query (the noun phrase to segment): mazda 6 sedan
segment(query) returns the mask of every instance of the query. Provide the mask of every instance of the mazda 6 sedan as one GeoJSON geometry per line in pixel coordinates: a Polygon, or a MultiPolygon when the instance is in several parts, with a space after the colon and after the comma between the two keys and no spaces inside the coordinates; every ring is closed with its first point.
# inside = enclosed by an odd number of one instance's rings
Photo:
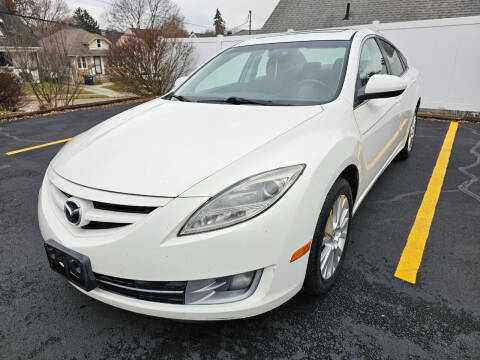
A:
{"type": "Polygon", "coordinates": [[[217,55],[185,78],[179,79],[171,93],[122,113],[77,136],[58,153],[47,170],[39,196],[39,222],[49,265],[80,291],[98,300],[126,310],[160,317],[191,320],[216,320],[249,317],[268,311],[287,301],[303,288],[306,293],[319,296],[332,288],[341,270],[349,240],[352,217],[377,179],[394,158],[408,158],[412,150],[420,95],[417,71],[409,65],[404,55],[389,41],[369,30],[336,30],[288,34],[245,41],[217,55]]]}

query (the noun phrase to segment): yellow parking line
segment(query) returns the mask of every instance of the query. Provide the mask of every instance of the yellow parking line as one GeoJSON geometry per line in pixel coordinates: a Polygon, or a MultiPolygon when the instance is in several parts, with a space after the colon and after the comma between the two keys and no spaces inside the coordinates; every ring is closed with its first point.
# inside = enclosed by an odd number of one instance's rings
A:
{"type": "Polygon", "coordinates": [[[403,251],[394,276],[410,283],[415,284],[418,270],[420,266],[425,246],[429,233],[435,210],[443,183],[458,125],[456,122],[452,122],[446,135],[426,191],[419,209],[417,213],[415,221],[408,237],[407,242],[403,251]]]}
{"type": "Polygon", "coordinates": [[[68,139],[64,139],[56,141],[38,145],[30,147],[12,151],[6,153],[6,155],[13,155],[19,153],[28,151],[32,150],[49,146],[70,141],[73,138],[66,138],[68,139]]]}

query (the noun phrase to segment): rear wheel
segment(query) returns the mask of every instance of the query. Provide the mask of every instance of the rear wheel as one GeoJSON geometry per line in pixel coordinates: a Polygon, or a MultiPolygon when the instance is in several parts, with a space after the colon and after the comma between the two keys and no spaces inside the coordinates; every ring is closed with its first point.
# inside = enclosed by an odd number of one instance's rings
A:
{"type": "Polygon", "coordinates": [[[415,111],[410,127],[408,137],[406,143],[404,147],[399,154],[399,158],[404,160],[408,158],[413,149],[414,139],[416,131],[417,115],[418,107],[415,111]]]}
{"type": "Polygon", "coordinates": [[[344,178],[339,178],[328,193],[317,224],[310,253],[304,285],[304,290],[308,293],[314,295],[319,295],[328,292],[334,284],[342,266],[345,252],[348,242],[353,201],[351,188],[348,182],[344,178]]]}

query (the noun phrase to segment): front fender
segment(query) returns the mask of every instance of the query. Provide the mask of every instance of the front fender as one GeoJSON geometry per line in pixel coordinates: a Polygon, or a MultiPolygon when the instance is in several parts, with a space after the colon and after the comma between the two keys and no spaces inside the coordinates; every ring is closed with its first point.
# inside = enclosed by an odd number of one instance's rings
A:
{"type": "Polygon", "coordinates": [[[182,197],[199,196],[213,196],[241,179],[266,171],[297,164],[306,164],[305,171],[288,192],[272,208],[281,206],[288,203],[290,216],[280,221],[288,221],[294,235],[288,242],[283,245],[286,258],[307,242],[312,240],[317,221],[321,211],[326,195],[338,177],[348,166],[353,165],[360,169],[359,152],[359,136],[353,118],[346,118],[340,122],[333,123],[319,116],[297,127],[250,153],[188,190],[182,197]]]}

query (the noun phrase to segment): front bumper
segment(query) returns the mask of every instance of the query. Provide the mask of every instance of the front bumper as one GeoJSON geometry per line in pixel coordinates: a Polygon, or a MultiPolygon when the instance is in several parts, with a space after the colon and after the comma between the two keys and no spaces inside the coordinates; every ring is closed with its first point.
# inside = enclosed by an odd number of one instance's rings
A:
{"type": "MultiPolygon", "coordinates": [[[[204,202],[207,198],[174,198],[166,205],[157,209],[137,223],[117,229],[82,232],[67,222],[62,212],[55,208],[48,191],[50,180],[46,177],[39,196],[39,223],[43,239],[53,239],[64,246],[90,258],[93,272],[119,278],[147,281],[190,281],[228,276],[263,268],[263,273],[256,290],[251,296],[243,300],[231,303],[210,305],[178,305],[141,300],[117,294],[98,288],[87,292],[76,286],[79,290],[98,300],[123,309],[143,314],[168,318],[191,320],[216,320],[249,317],[268,311],[285,302],[299,291],[303,283],[308,255],[290,264],[291,254],[310,240],[313,234],[314,225],[302,226],[298,208],[301,198],[293,188],[274,206],[263,214],[249,221],[226,229],[195,235],[177,237],[178,231],[188,217],[204,202]]],[[[85,189],[71,183],[68,190],[69,194],[85,193],[85,189]]]]}

